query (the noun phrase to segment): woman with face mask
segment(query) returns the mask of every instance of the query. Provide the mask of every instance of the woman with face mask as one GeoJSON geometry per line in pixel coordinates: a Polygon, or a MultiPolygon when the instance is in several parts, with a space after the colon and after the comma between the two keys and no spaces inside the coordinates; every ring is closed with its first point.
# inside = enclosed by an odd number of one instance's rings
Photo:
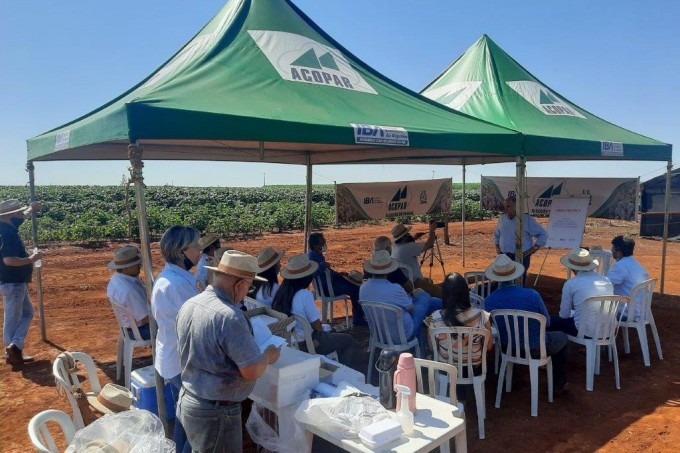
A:
{"type": "MultiPolygon", "coordinates": [[[[189,299],[199,294],[199,283],[197,277],[189,271],[199,262],[203,250],[199,244],[200,234],[197,229],[179,225],[175,225],[166,230],[161,239],[160,244],[161,252],[166,263],[164,268],[154,284],[151,300],[152,313],[157,323],[155,368],[165,381],[170,383],[175,405],[179,397],[179,393],[182,386],[180,361],[177,345],[177,336],[176,319],[181,306],[189,299]]],[[[173,436],[176,446],[177,452],[190,451],[190,446],[186,439],[186,435],[180,422],[176,418],[173,436]]]]}

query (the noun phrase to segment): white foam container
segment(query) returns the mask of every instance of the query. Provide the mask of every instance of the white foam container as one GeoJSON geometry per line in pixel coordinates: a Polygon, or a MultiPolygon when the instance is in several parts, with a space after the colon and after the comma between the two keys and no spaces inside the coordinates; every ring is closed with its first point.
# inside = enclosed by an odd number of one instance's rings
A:
{"type": "Polygon", "coordinates": [[[362,442],[368,447],[374,450],[397,440],[404,434],[400,424],[391,418],[387,418],[367,426],[360,430],[358,435],[362,442]]]}

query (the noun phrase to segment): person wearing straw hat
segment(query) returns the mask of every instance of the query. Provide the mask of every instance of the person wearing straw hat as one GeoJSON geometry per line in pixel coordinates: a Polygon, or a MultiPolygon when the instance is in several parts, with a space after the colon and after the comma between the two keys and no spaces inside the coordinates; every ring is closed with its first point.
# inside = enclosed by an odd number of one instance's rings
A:
{"type": "Polygon", "coordinates": [[[18,229],[31,214],[40,210],[42,206],[40,202],[33,202],[29,207],[23,206],[16,198],[0,202],[0,294],[2,295],[4,310],[3,338],[6,354],[6,362],[14,366],[20,366],[25,363],[34,361],[33,357],[22,355],[34,311],[28,290],[28,285],[32,279],[34,263],[42,257],[42,252],[35,252],[29,255],[24,244],[19,235],[18,229]]]}
{"type": "MultiPolygon", "coordinates": [[[[582,320],[596,318],[598,314],[597,310],[589,312],[584,312],[583,302],[591,296],[614,295],[614,287],[608,278],[594,271],[598,266],[598,261],[594,259],[588,250],[582,249],[576,249],[560,258],[561,264],[574,272],[575,276],[565,282],[562,292],[559,316],[552,317],[550,324],[550,330],[564,332],[569,335],[576,336],[582,320]]],[[[589,336],[593,336],[595,332],[585,332],[589,336]]]]}
{"type": "Polygon", "coordinates": [[[437,224],[434,220],[429,223],[428,235],[426,240],[423,244],[415,241],[424,234],[418,232],[415,236],[410,234],[412,227],[402,224],[398,224],[393,227],[391,231],[394,243],[391,254],[398,262],[406,266],[410,272],[414,287],[423,289],[429,294],[439,299],[442,299],[442,290],[441,286],[435,285],[423,276],[419,259],[420,255],[434,246],[437,224]]]}
{"type": "Polygon", "coordinates": [[[350,281],[346,278],[348,274],[344,272],[338,272],[332,269],[330,265],[326,260],[324,256],[328,249],[326,240],[322,232],[315,232],[310,234],[308,241],[308,246],[309,250],[308,255],[309,259],[318,264],[318,269],[313,277],[320,277],[321,283],[326,294],[329,293],[326,280],[324,274],[329,271],[333,293],[337,296],[342,295],[346,295],[350,297],[352,305],[353,321],[353,326],[367,326],[366,321],[361,307],[359,303],[359,286],[354,282],[350,281]]]}
{"type": "Polygon", "coordinates": [[[120,320],[124,327],[132,334],[132,322],[137,325],[141,337],[145,340],[150,340],[149,314],[145,287],[139,277],[141,271],[142,259],[138,247],[131,245],[126,245],[115,253],[112,261],[106,266],[110,269],[116,271],[111,278],[107,287],[107,295],[115,311],[119,307],[124,307],[124,310],[118,310],[120,320]],[[129,319],[127,315],[128,311],[134,319],[129,319]]]}
{"type": "Polygon", "coordinates": [[[181,367],[182,388],[177,409],[177,417],[185,428],[192,451],[233,452],[242,450],[241,403],[251,393],[258,378],[263,375],[269,364],[275,363],[280,355],[280,348],[270,345],[262,353],[255,341],[251,326],[240,308],[254,280],[262,280],[256,275],[260,271],[256,258],[240,251],[230,250],[225,252],[217,266],[206,266],[213,275],[213,282],[203,292],[187,301],[181,308],[177,317],[177,338],[181,367]]]}
{"type": "MultiPolygon", "coordinates": [[[[514,261],[505,254],[499,254],[485,272],[487,278],[499,284],[498,289],[489,295],[485,300],[485,309],[493,315],[493,311],[502,309],[519,310],[542,314],[546,319],[546,325],[549,329],[551,323],[551,318],[543,300],[539,293],[533,289],[520,287],[514,281],[524,274],[525,270],[523,265],[514,261]]],[[[545,335],[545,344],[547,354],[552,357],[555,388],[555,393],[560,394],[568,391],[567,374],[567,367],[568,341],[567,336],[564,332],[556,331],[548,331],[545,335]]],[[[529,323],[529,339],[532,356],[539,356],[538,350],[540,346],[540,327],[535,323],[529,323]]],[[[504,325],[497,326],[501,339],[506,338],[504,325]]]]}
{"type": "Polygon", "coordinates": [[[213,233],[208,233],[199,239],[199,246],[201,247],[202,251],[201,257],[196,267],[196,275],[203,288],[207,287],[209,283],[209,275],[206,267],[209,263],[211,265],[216,252],[220,247],[220,240],[219,236],[213,233]]]}
{"type": "Polygon", "coordinates": [[[260,269],[259,276],[267,281],[255,281],[253,292],[254,298],[261,303],[271,307],[273,299],[280,287],[278,279],[278,275],[281,269],[280,264],[281,260],[285,254],[285,251],[279,249],[278,251],[271,247],[267,247],[258,253],[257,258],[260,269]]]}
{"type": "MultiPolygon", "coordinates": [[[[273,300],[272,308],[289,316],[297,315],[307,320],[313,329],[312,338],[315,345],[316,353],[324,355],[336,351],[338,355],[338,361],[345,365],[349,365],[353,357],[354,341],[351,335],[345,333],[325,332],[321,320],[321,314],[316,306],[314,295],[308,288],[312,281],[313,277],[319,266],[315,261],[310,260],[307,255],[296,255],[289,259],[286,267],[281,271],[281,275],[284,279],[280,288],[273,300]]],[[[295,335],[301,350],[307,350],[303,328],[300,321],[296,321],[295,335]]]]}

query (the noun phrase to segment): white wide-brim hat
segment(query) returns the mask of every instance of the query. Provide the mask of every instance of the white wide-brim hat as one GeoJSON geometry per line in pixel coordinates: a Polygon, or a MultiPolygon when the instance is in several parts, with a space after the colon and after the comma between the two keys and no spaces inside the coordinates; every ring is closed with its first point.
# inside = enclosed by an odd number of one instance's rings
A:
{"type": "Polygon", "coordinates": [[[104,386],[96,397],[91,395],[87,397],[88,402],[93,408],[102,413],[107,414],[113,414],[131,409],[135,399],[131,391],[125,387],[118,385],[109,383],[104,386]]]}
{"type": "Polygon", "coordinates": [[[222,273],[228,275],[245,279],[250,279],[262,281],[266,281],[267,280],[257,275],[261,270],[258,265],[256,258],[243,252],[235,250],[226,250],[223,254],[217,267],[210,266],[206,266],[206,268],[214,272],[222,273]]]}
{"type": "Polygon", "coordinates": [[[378,250],[373,253],[370,260],[364,263],[364,270],[369,273],[381,275],[390,273],[396,270],[399,266],[399,262],[395,259],[391,258],[390,254],[385,250],[378,250]]]}
{"type": "Polygon", "coordinates": [[[292,257],[288,260],[287,265],[280,273],[281,276],[286,279],[299,279],[313,274],[317,271],[319,266],[317,262],[310,260],[307,255],[297,255],[292,257]]]}
{"type": "Polygon", "coordinates": [[[115,252],[114,257],[112,261],[108,263],[107,268],[113,270],[124,269],[138,264],[142,262],[142,258],[138,248],[136,246],[128,245],[115,252]]]}
{"type": "Polygon", "coordinates": [[[27,209],[27,206],[23,206],[17,199],[10,199],[0,202],[0,216],[18,213],[27,209]]]}
{"type": "Polygon", "coordinates": [[[599,262],[593,258],[589,251],[585,249],[573,249],[570,253],[560,258],[560,262],[567,268],[577,271],[589,271],[599,267],[599,262]]]}
{"type": "Polygon", "coordinates": [[[514,280],[523,274],[525,269],[523,265],[512,260],[506,254],[501,254],[496,257],[494,261],[485,271],[485,275],[491,280],[497,282],[505,282],[514,280]]]}
{"type": "Polygon", "coordinates": [[[262,272],[270,268],[280,261],[285,254],[285,251],[283,250],[278,251],[271,247],[267,247],[259,252],[257,256],[258,264],[262,272]]]}
{"type": "Polygon", "coordinates": [[[392,228],[391,232],[392,236],[395,241],[400,239],[411,231],[412,227],[413,226],[409,226],[402,224],[397,224],[392,228]]]}

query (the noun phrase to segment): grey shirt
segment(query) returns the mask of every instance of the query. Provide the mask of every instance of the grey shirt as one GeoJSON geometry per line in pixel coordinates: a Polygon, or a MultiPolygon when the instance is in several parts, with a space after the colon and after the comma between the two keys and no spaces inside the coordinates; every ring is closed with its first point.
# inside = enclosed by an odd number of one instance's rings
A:
{"type": "Polygon", "coordinates": [[[264,358],[254,340],[249,323],[242,312],[224,292],[209,285],[204,292],[188,300],[180,309],[177,320],[178,346],[180,357],[182,384],[188,391],[201,398],[209,400],[241,401],[246,399],[255,385],[255,381],[247,381],[241,376],[240,369],[254,365],[264,358]]]}

